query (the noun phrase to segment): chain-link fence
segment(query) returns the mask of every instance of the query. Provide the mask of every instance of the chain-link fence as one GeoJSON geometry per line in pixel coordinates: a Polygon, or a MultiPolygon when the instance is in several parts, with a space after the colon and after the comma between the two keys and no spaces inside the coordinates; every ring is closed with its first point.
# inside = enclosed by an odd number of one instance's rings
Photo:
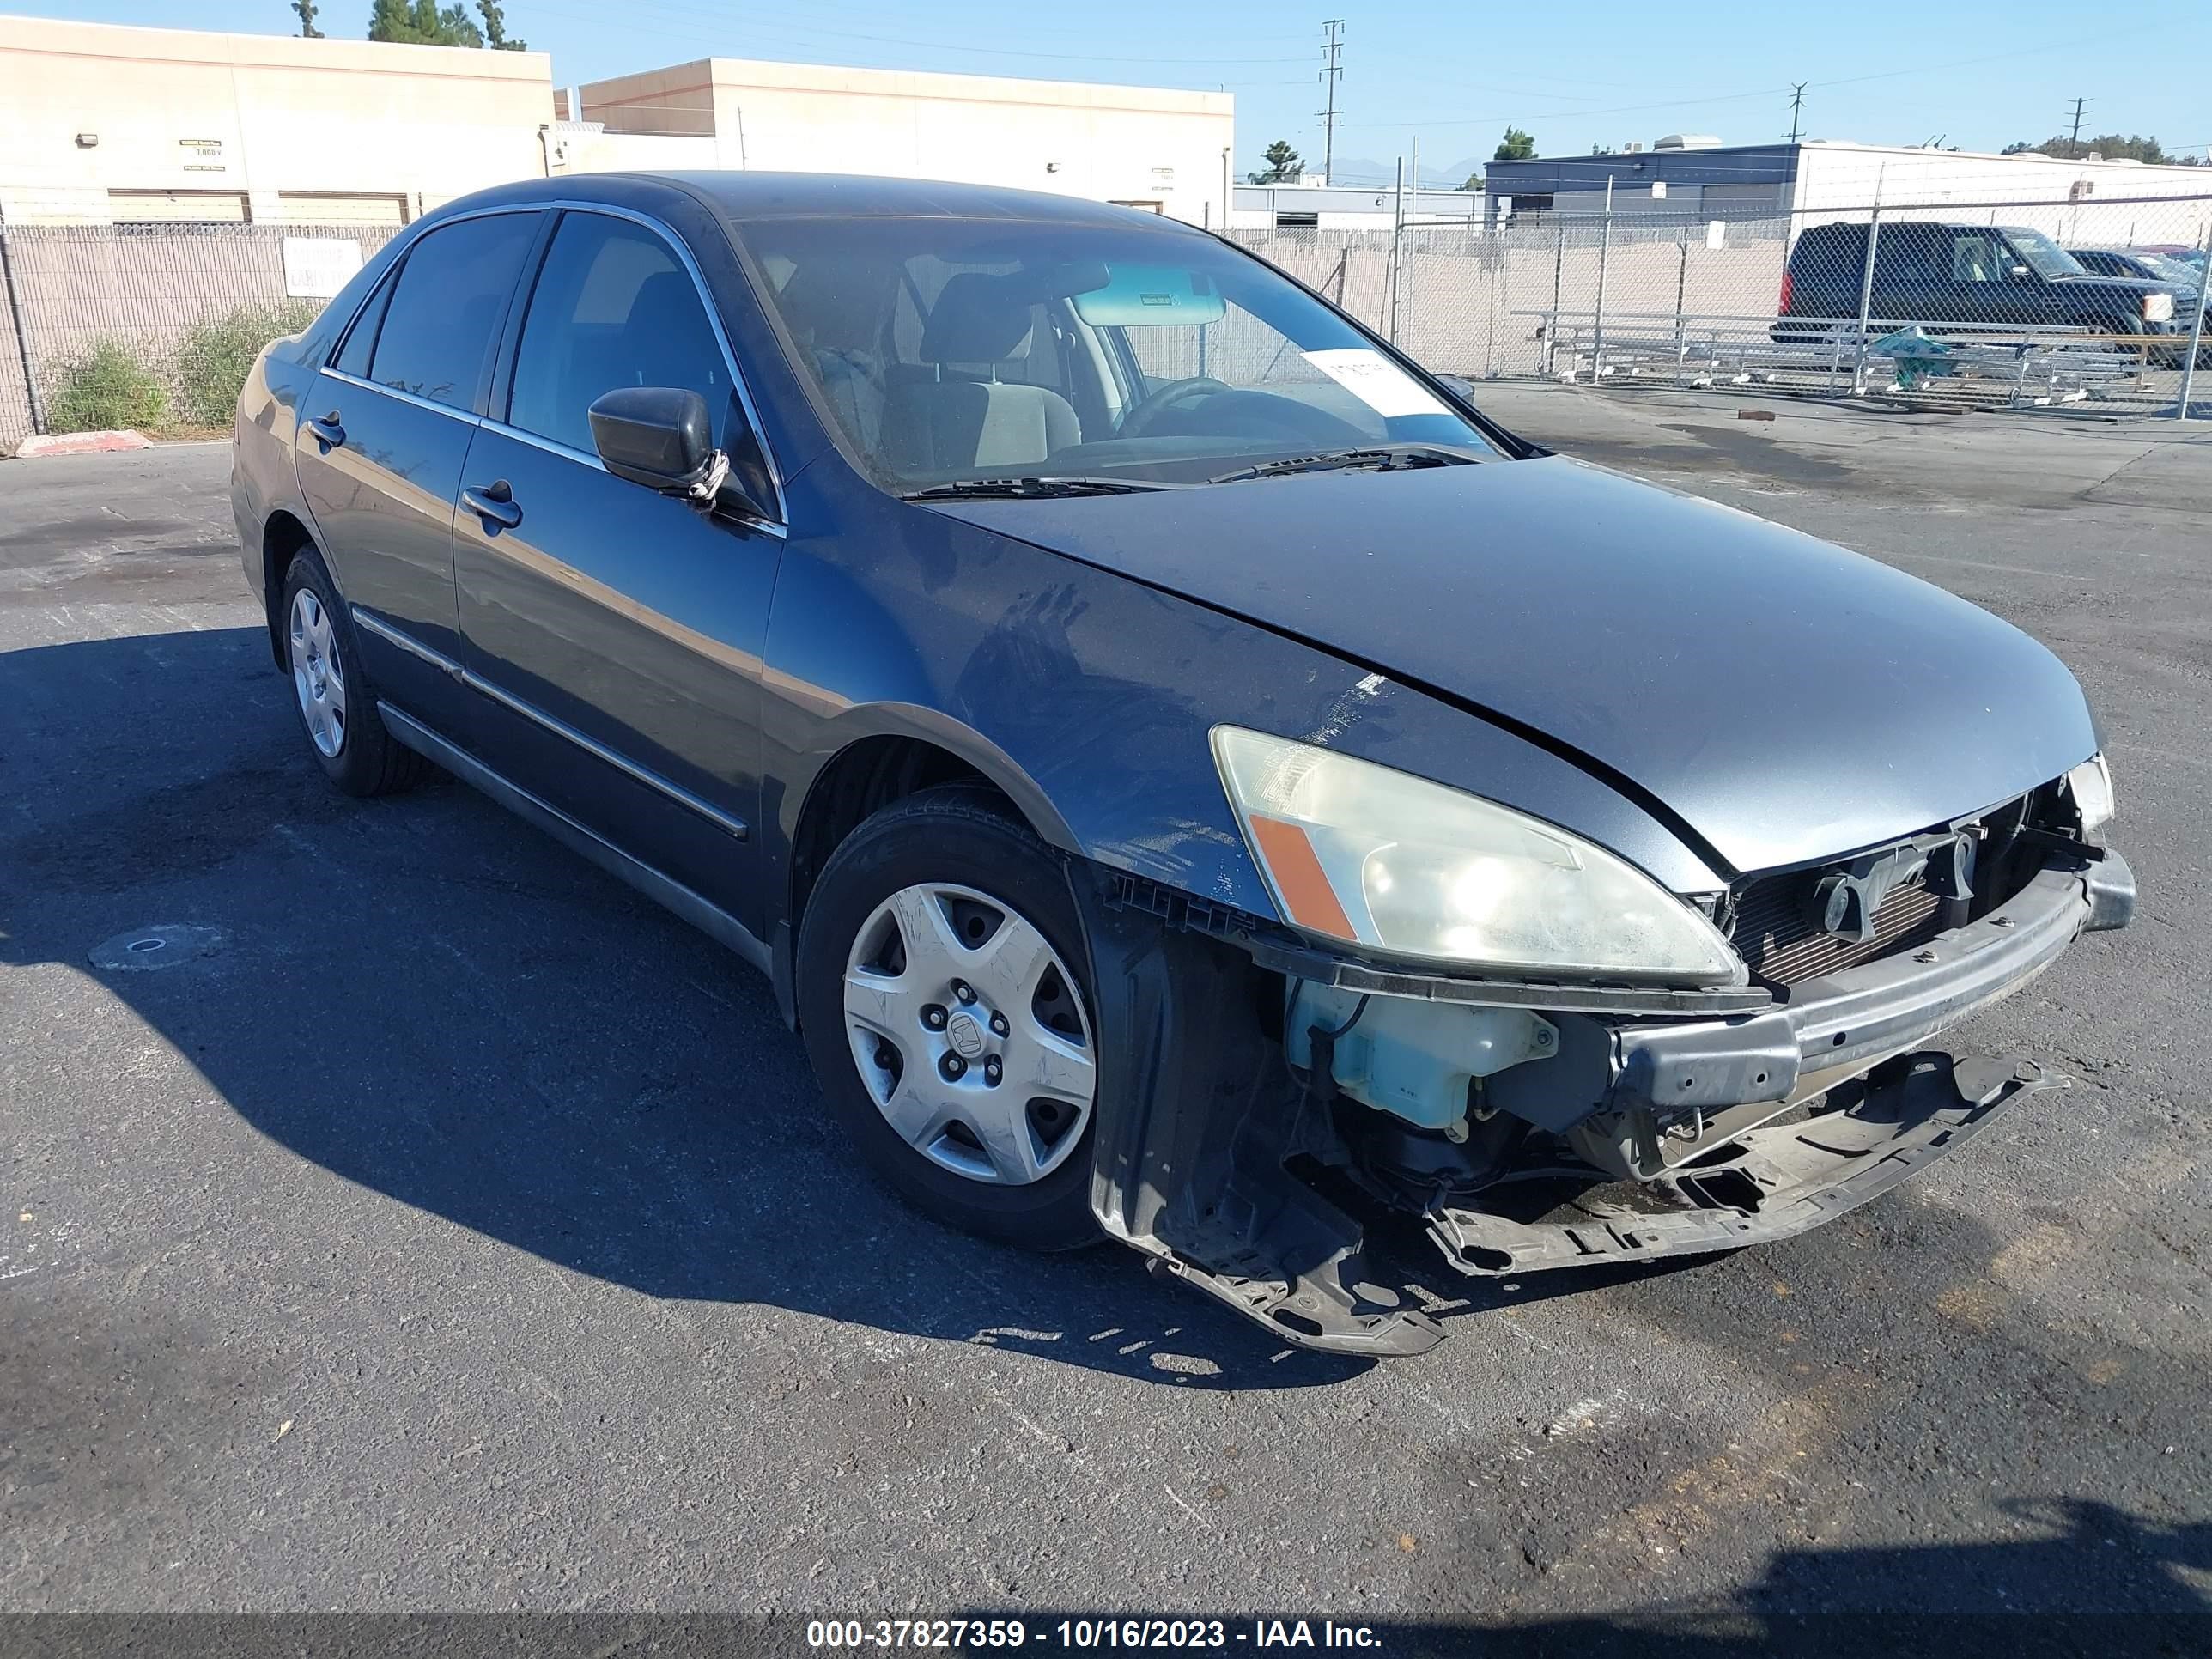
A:
{"type": "Polygon", "coordinates": [[[125,428],[161,430],[227,428],[250,364],[266,341],[304,326],[345,277],[397,231],[391,226],[159,225],[0,227],[0,453],[32,433],[125,428]]]}
{"type": "Polygon", "coordinates": [[[1974,406],[2093,404],[2134,411],[2176,410],[2211,394],[2212,346],[2206,337],[2205,250],[2212,234],[2212,186],[2204,194],[2099,200],[2010,200],[1835,207],[1734,221],[1604,210],[1550,212],[1536,222],[1409,224],[1396,231],[1237,230],[1236,239],[1341,304],[1434,369],[1468,376],[1693,386],[1727,385],[1974,406]]]}
{"type": "MultiPolygon", "coordinates": [[[[1663,217],[1651,210],[1563,210],[1504,224],[1408,224],[1397,231],[1238,230],[1237,239],[1327,295],[1437,370],[1471,377],[1731,386],[1977,406],[2083,404],[2127,410],[2179,410],[2212,395],[2204,275],[2212,229],[2212,179],[2203,194],[1904,203],[1828,207],[1756,218],[1663,217]]],[[[351,270],[397,232],[392,226],[157,225],[0,227],[0,452],[32,433],[126,427],[182,429],[224,427],[253,356],[267,340],[301,326],[351,270]]]]}

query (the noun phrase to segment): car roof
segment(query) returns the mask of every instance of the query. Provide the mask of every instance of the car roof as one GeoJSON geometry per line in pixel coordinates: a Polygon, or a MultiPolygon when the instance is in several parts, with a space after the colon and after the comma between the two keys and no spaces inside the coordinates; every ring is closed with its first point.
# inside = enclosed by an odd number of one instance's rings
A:
{"type": "Polygon", "coordinates": [[[674,187],[703,201],[724,218],[735,222],[817,216],[891,216],[1029,220],[1196,232],[1181,222],[1147,210],[1120,207],[1070,195],[933,180],[846,174],[735,171],[672,171],[567,174],[498,186],[446,204],[441,212],[484,205],[558,199],[623,201],[634,198],[640,186],[674,187]]]}

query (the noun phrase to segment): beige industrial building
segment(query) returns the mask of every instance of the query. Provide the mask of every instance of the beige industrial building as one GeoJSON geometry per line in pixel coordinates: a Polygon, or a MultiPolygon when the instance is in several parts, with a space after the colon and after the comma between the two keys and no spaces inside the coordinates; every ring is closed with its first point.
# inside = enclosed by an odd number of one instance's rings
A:
{"type": "Polygon", "coordinates": [[[0,17],[0,222],[15,225],[158,222],[398,224],[470,191],[516,178],[618,168],[732,167],[869,172],[1015,185],[1131,203],[1198,223],[1225,222],[1234,104],[1230,94],[710,58],[556,94],[549,55],[0,17]]]}
{"type": "Polygon", "coordinates": [[[1229,197],[1234,105],[1231,94],[714,58],[582,86],[579,114],[605,136],[582,150],[622,166],[647,142],[691,145],[696,165],[751,169],[887,173],[1060,192],[1145,208],[1195,223],[1224,224],[1229,197]]]}
{"type": "Polygon", "coordinates": [[[541,129],[553,117],[548,55],[88,24],[0,17],[0,216],[11,224],[163,221],[398,223],[453,197],[495,183],[545,172],[541,129]]]}

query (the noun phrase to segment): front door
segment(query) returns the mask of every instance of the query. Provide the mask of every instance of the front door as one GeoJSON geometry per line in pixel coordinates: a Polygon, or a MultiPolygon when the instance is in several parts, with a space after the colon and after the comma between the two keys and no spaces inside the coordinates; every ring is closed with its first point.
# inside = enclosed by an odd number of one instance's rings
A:
{"type": "Polygon", "coordinates": [[[483,692],[473,721],[489,736],[485,759],[550,805],[759,932],[760,660],[781,542],[779,529],[721,517],[609,475],[598,462],[586,413],[592,401],[616,386],[676,386],[706,397],[726,448],[744,422],[734,368],[688,264],[659,229],[602,211],[566,212],[548,244],[519,333],[511,374],[468,458],[454,538],[463,659],[483,692]]]}
{"type": "Polygon", "coordinates": [[[459,689],[424,653],[458,661],[459,647],[453,574],[454,502],[497,338],[520,270],[545,215],[530,210],[465,218],[427,233],[365,305],[331,362],[317,374],[295,443],[299,481],[337,588],[352,612],[362,663],[380,693],[436,725],[449,725],[459,706],[459,689]]]}

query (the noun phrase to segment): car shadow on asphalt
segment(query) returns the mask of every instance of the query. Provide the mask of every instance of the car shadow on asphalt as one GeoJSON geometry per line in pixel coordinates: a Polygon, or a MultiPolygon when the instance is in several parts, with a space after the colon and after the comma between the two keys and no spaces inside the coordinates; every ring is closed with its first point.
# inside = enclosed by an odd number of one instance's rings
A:
{"type": "Polygon", "coordinates": [[[558,1266],[659,1297],[770,1304],[934,1340],[974,1343],[1176,1388],[1308,1387],[1358,1376],[1370,1362],[1297,1350],[1110,1247],[1058,1258],[1028,1256],[948,1232],[881,1194],[855,1170],[823,1113],[799,1040],[781,1024],[768,983],[721,949],[471,792],[447,781],[389,800],[351,801],[332,790],[310,761],[264,634],[240,628],[82,641],[0,655],[0,758],[16,784],[14,817],[0,822],[0,961],[60,963],[96,981],[200,1072],[240,1118],[283,1148],[374,1192],[558,1266]],[[128,950],[162,927],[195,931],[182,960],[128,950]]]}

